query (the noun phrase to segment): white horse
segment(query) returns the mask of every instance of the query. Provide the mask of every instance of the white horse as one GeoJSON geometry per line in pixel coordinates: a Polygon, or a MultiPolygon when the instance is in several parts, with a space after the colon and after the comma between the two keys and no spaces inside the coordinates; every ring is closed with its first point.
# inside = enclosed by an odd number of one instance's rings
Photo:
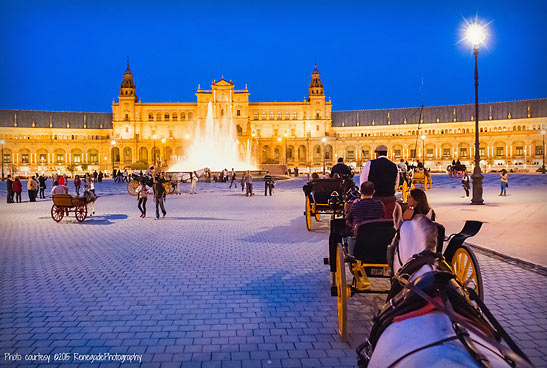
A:
{"type": "MultiPolygon", "coordinates": [[[[382,367],[440,367],[444,368],[455,367],[508,367],[512,366],[504,359],[499,349],[500,344],[493,344],[493,339],[484,334],[479,329],[473,330],[467,329],[472,344],[485,360],[477,362],[457,336],[452,322],[447,313],[433,307],[431,312],[422,315],[409,317],[400,321],[391,323],[381,334],[376,344],[368,366],[369,368],[382,367]]],[[[427,249],[434,253],[437,241],[437,226],[424,216],[418,215],[413,220],[402,223],[399,232],[399,244],[395,253],[393,264],[394,274],[415,255],[427,249]]],[[[419,277],[434,270],[434,266],[428,264],[423,266],[410,276],[409,282],[415,280],[419,277]]],[[[527,362],[519,357],[515,358],[512,352],[511,357],[517,361],[517,367],[532,367],[527,362]]]]}

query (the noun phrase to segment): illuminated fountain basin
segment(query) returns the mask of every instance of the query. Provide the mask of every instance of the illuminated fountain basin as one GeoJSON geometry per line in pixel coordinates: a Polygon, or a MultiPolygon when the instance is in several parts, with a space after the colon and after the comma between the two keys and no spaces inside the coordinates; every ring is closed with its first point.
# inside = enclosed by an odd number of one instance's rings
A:
{"type": "Polygon", "coordinates": [[[240,144],[237,138],[235,124],[232,117],[231,107],[223,119],[214,120],[213,104],[209,101],[207,114],[204,127],[199,121],[192,135],[192,142],[186,151],[184,156],[176,158],[176,163],[169,168],[167,172],[188,172],[208,168],[213,172],[218,172],[224,169],[249,170],[254,170],[258,167],[251,157],[251,145],[249,141],[244,145],[240,144]]]}

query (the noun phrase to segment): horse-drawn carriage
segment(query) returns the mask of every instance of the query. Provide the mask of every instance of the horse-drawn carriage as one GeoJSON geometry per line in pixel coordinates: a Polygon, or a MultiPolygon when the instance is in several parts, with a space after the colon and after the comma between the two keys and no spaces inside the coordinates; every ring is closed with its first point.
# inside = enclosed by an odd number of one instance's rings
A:
{"type": "Polygon", "coordinates": [[[411,182],[410,189],[414,189],[417,183],[418,184],[423,185],[424,192],[425,190],[426,192],[428,188],[431,189],[432,183],[432,181],[431,176],[429,170],[425,169],[420,169],[422,170],[416,170],[412,171],[411,182]]]}
{"type": "MultiPolygon", "coordinates": [[[[141,184],[145,184],[151,187],[153,186],[153,178],[149,176],[142,174],[132,173],[129,180],[127,184],[127,190],[130,195],[137,196],[137,189],[141,184]]],[[[167,194],[173,194],[175,191],[177,184],[178,184],[176,180],[172,179],[168,176],[164,176],[160,181],[164,187],[167,194]]]]}
{"type": "Polygon", "coordinates": [[[430,220],[426,216],[418,215],[412,220],[404,222],[396,231],[394,225],[400,220],[375,220],[362,223],[357,227],[353,250],[344,237],[348,232],[343,218],[332,219],[329,241],[329,257],[323,261],[331,267],[331,295],[337,297],[338,331],[343,341],[348,340],[348,298],[361,293],[388,293],[387,302],[376,315],[369,339],[357,349],[360,367],[365,367],[370,363],[370,367],[444,367],[443,362],[449,366],[498,367],[531,367],[527,358],[507,334],[489,311],[483,302],[484,292],[481,273],[477,259],[472,250],[464,241],[478,233],[482,225],[480,221],[467,221],[461,231],[446,238],[443,226],[430,220]],[[371,282],[376,278],[390,279],[390,287],[379,288],[371,282]],[[351,276],[351,282],[347,282],[346,264],[351,276]]]}
{"type": "Polygon", "coordinates": [[[306,196],[305,209],[304,213],[306,220],[307,230],[312,231],[312,216],[316,221],[320,221],[320,214],[330,214],[332,219],[336,219],[345,215],[345,204],[349,198],[358,198],[358,192],[351,178],[346,178],[320,179],[309,181],[303,188],[306,196]]]}
{"type": "Polygon", "coordinates": [[[466,170],[466,165],[455,163],[457,164],[447,166],[447,171],[450,177],[458,178],[463,177],[464,174],[467,169],[466,170]]]}
{"type": "Polygon", "coordinates": [[[68,216],[71,211],[75,216],[78,222],[83,222],[86,218],[88,213],[87,206],[88,202],[85,197],[74,197],[69,194],[56,194],[52,196],[53,204],[51,210],[51,216],[54,221],[58,223],[62,220],[65,215],[68,216]]]}

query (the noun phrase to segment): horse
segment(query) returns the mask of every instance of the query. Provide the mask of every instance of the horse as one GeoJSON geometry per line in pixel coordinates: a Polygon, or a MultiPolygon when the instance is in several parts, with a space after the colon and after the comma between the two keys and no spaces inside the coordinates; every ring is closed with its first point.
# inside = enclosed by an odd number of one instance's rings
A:
{"type": "Polygon", "coordinates": [[[387,255],[394,273],[391,290],[388,296],[388,301],[374,318],[374,323],[368,340],[357,349],[360,367],[443,367],[533,367],[526,357],[502,329],[479,298],[475,302],[478,306],[472,303],[468,293],[473,293],[455,280],[454,275],[440,253],[436,253],[438,225],[422,215],[417,215],[411,221],[403,222],[399,228],[390,248],[392,256],[387,255]],[[503,339],[508,346],[501,344],[503,339]]]}

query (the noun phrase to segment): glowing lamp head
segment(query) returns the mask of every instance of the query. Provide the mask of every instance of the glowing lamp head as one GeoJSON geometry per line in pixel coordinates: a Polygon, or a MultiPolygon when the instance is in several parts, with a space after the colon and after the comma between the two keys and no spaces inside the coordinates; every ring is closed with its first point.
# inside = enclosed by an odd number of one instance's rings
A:
{"type": "Polygon", "coordinates": [[[278,142],[281,142],[282,138],[280,137],[277,138],[278,142]]]}
{"type": "Polygon", "coordinates": [[[426,138],[425,134],[424,136],[423,134],[421,137],[422,140],[425,140],[426,138]]]}
{"type": "Polygon", "coordinates": [[[155,133],[152,137],[154,139],[158,138],[157,137],[155,133]]]}
{"type": "Polygon", "coordinates": [[[111,142],[111,145],[115,145],[116,143],[115,139],[114,141],[113,139],[111,142]]]}
{"type": "Polygon", "coordinates": [[[465,37],[468,41],[471,44],[475,47],[477,47],[486,40],[486,31],[484,26],[480,24],[475,22],[476,23],[469,24],[466,29],[465,32],[465,37]]]}
{"type": "Polygon", "coordinates": [[[324,144],[327,140],[324,136],[321,140],[324,144]]]}
{"type": "Polygon", "coordinates": [[[161,140],[162,143],[165,143],[166,141],[165,137],[164,139],[163,137],[161,140]]]}
{"type": "Polygon", "coordinates": [[[185,134],[185,139],[189,139],[190,137],[190,135],[189,134],[185,134]]]}
{"type": "Polygon", "coordinates": [[[5,144],[5,140],[1,139],[3,140],[0,140],[0,144],[3,145],[5,144]]]}
{"type": "MultiPolygon", "coordinates": [[[[543,129],[542,131],[541,129],[541,134],[544,135],[547,133],[545,129],[543,129]]],[[[3,140],[2,143],[3,145],[3,140]]]]}
{"type": "Polygon", "coordinates": [[[284,135],[286,137],[288,137],[288,133],[285,132],[284,135]]]}

